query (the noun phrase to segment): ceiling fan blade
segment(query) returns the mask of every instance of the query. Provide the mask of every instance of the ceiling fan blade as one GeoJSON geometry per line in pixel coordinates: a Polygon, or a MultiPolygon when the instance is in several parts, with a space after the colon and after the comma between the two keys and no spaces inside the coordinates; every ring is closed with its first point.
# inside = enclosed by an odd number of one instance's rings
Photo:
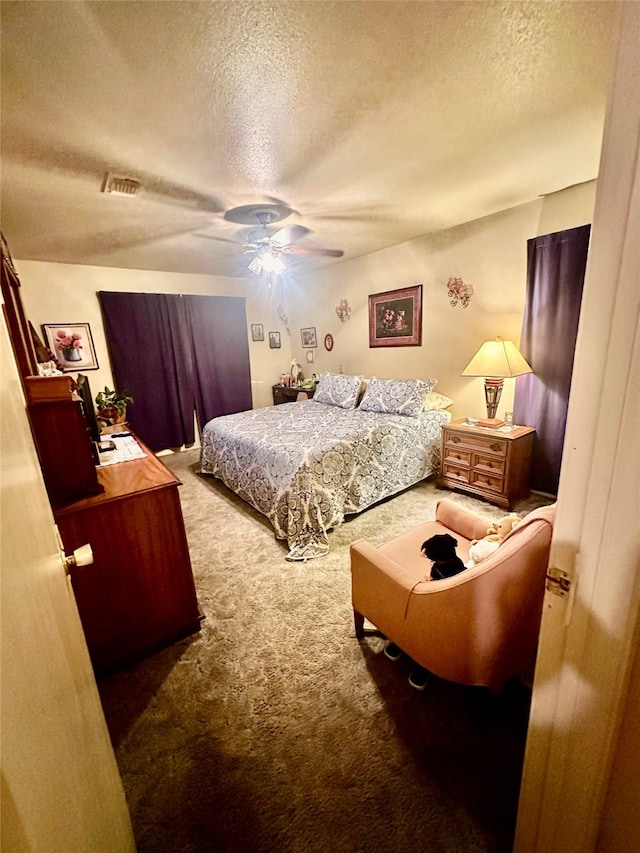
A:
{"type": "Polygon", "coordinates": [[[341,257],[344,255],[343,250],[306,247],[287,245],[281,248],[282,253],[297,255],[314,256],[341,257]]]}
{"type": "Polygon", "coordinates": [[[310,232],[310,230],[302,225],[292,224],[279,229],[276,233],[271,236],[269,242],[277,248],[281,249],[288,245],[297,241],[310,232]]]}

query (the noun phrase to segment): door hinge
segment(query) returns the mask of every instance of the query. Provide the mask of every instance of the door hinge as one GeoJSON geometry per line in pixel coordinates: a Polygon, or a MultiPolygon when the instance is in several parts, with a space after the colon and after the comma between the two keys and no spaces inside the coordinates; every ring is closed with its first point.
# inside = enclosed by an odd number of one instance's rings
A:
{"type": "Polygon", "coordinates": [[[569,595],[571,588],[571,579],[567,572],[554,567],[549,567],[546,577],[546,589],[556,595],[562,597],[569,595]]]}

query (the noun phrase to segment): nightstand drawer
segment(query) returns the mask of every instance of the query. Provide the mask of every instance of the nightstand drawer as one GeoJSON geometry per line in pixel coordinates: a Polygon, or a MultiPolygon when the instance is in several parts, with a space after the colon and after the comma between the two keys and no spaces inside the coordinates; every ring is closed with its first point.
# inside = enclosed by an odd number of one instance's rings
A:
{"type": "Polygon", "coordinates": [[[463,435],[452,432],[446,432],[446,447],[458,448],[460,449],[467,448],[488,455],[503,457],[507,456],[507,441],[496,438],[490,435],[475,435],[467,432],[463,435]]]}
{"type": "Polygon", "coordinates": [[[473,459],[473,468],[481,473],[493,475],[504,476],[505,468],[505,458],[494,457],[476,454],[473,459]]]}
{"type": "Polygon", "coordinates": [[[494,492],[501,495],[504,491],[504,478],[483,473],[477,470],[473,470],[471,473],[470,485],[494,492]]]}
{"type": "Polygon", "coordinates": [[[460,483],[469,484],[470,482],[470,469],[460,468],[454,465],[448,464],[446,461],[443,465],[443,475],[447,477],[450,480],[460,483]]]}
{"type": "Polygon", "coordinates": [[[458,465],[462,465],[471,466],[471,451],[460,448],[447,442],[445,446],[445,454],[443,462],[458,465]]]}

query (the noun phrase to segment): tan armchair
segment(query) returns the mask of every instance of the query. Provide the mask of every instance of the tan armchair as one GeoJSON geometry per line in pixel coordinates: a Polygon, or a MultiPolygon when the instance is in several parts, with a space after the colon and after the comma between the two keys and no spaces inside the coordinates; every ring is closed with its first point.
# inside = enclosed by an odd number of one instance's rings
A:
{"type": "Polygon", "coordinates": [[[377,548],[361,539],[351,545],[352,599],[357,638],[363,637],[365,617],[417,663],[444,679],[471,685],[485,685],[496,692],[511,677],[533,674],[555,505],[534,510],[506,537],[494,554],[478,565],[446,580],[424,581],[432,565],[420,553],[422,542],[437,533],[450,533],[458,540],[457,553],[466,564],[470,541],[485,536],[489,522],[448,499],[438,501],[435,521],[423,524],[377,548]]]}

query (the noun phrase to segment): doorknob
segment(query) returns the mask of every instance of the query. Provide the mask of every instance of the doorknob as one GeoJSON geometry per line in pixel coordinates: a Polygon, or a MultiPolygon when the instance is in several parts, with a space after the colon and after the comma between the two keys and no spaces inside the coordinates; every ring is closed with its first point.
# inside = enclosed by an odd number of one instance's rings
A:
{"type": "Polygon", "coordinates": [[[66,574],[70,574],[72,567],[79,567],[93,564],[94,558],[92,548],[90,544],[86,544],[74,550],[72,555],[63,554],[63,560],[66,574]]]}

